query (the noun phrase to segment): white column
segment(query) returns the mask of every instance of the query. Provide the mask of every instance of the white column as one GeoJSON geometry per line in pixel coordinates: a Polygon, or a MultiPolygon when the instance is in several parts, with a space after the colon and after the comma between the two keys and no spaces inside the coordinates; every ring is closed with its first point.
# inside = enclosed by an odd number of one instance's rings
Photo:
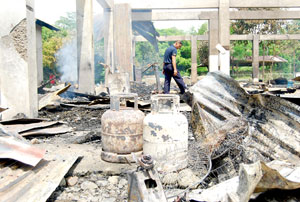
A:
{"type": "Polygon", "coordinates": [[[94,76],[94,52],[93,29],[93,11],[92,0],[76,0],[77,22],[77,60],[78,76],[79,92],[85,93],[94,94],[95,81],[94,76]]]}
{"type": "Polygon", "coordinates": [[[219,62],[218,49],[217,51],[216,46],[218,43],[218,35],[218,19],[216,18],[211,18],[209,21],[209,72],[219,71],[217,70],[219,70],[218,65],[219,67],[219,62]]]}
{"type": "Polygon", "coordinates": [[[43,81],[43,61],[42,44],[42,27],[38,25],[36,25],[36,45],[37,63],[37,81],[38,87],[43,81]]]}
{"type": "Polygon", "coordinates": [[[222,46],[226,51],[220,55],[219,54],[220,64],[220,71],[228,75],[230,75],[230,15],[229,4],[229,0],[219,0],[219,41],[222,46]]]}
{"type": "Polygon", "coordinates": [[[131,12],[131,8],[129,4],[115,4],[114,7],[114,33],[114,46],[115,56],[114,54],[115,65],[121,73],[128,73],[131,81],[132,79],[133,81],[133,68],[132,45],[132,27],[131,12]]]}

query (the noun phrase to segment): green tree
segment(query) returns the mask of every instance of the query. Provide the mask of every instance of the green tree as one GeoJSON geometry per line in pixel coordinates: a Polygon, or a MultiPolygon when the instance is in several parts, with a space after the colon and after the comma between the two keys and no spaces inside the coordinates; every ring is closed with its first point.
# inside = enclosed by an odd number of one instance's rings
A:
{"type": "MultiPolygon", "coordinates": [[[[167,48],[175,42],[173,41],[169,41],[171,42],[158,42],[159,52],[157,53],[152,45],[148,42],[137,42],[136,47],[136,51],[135,64],[138,66],[142,67],[146,67],[147,64],[156,62],[159,64],[160,68],[162,68],[162,64],[164,53],[167,48]]],[[[190,54],[190,42],[184,41],[183,42],[183,46],[182,48],[178,50],[178,53],[176,58],[178,67],[179,70],[183,72],[190,68],[191,63],[190,54]]],[[[158,33],[162,36],[181,35],[185,35],[186,33],[182,30],[172,27],[173,28],[161,29],[157,29],[158,33]]]]}
{"type": "Polygon", "coordinates": [[[68,41],[70,41],[72,36],[75,36],[76,30],[76,17],[75,13],[69,13],[68,12],[67,17],[60,17],[60,21],[59,19],[55,24],[56,27],[60,29],[59,31],[54,31],[44,27],[42,28],[42,32],[43,54],[43,59],[44,77],[45,81],[49,78],[49,74],[53,73],[57,75],[59,75],[56,56],[55,55],[60,48],[62,48],[63,44],[67,42],[68,41]]]}
{"type": "Polygon", "coordinates": [[[49,74],[53,73],[57,75],[58,73],[56,63],[57,61],[55,55],[58,50],[62,47],[63,43],[63,39],[67,36],[67,32],[63,30],[57,32],[44,27],[42,29],[42,33],[43,53],[43,66],[45,74],[45,78],[43,79],[47,80],[49,78],[49,74]]]}
{"type": "Polygon", "coordinates": [[[76,13],[74,12],[68,12],[66,17],[62,16],[61,16],[59,20],[55,22],[55,26],[56,26],[62,30],[63,30],[67,31],[69,36],[75,36],[76,34],[76,25],[77,27],[76,20],[76,13]]]}
{"type": "MultiPolygon", "coordinates": [[[[208,67],[208,63],[209,51],[208,42],[206,41],[199,41],[198,44],[198,53],[197,64],[200,64],[200,68],[198,68],[198,71],[203,72],[207,72],[207,69],[203,69],[203,67],[208,67]]],[[[208,23],[203,23],[196,33],[198,35],[203,35],[208,34],[208,23]]]]}
{"type": "MultiPolygon", "coordinates": [[[[283,34],[286,29],[287,21],[281,20],[236,20],[232,22],[230,30],[231,34],[265,34],[263,35],[272,34],[283,34]]],[[[252,43],[248,41],[232,41],[231,51],[232,59],[238,60],[232,64],[237,64],[237,69],[239,61],[244,59],[248,56],[252,56],[252,43]]],[[[280,50],[280,41],[264,41],[260,43],[260,52],[259,50],[260,55],[273,55],[275,56],[279,54],[280,50]]],[[[263,11],[265,10],[271,11],[281,10],[278,8],[240,8],[237,10],[259,10],[263,11]]],[[[264,75],[265,67],[262,67],[262,75],[264,75]]],[[[271,72],[273,67],[269,67],[271,72]]],[[[235,69],[232,67],[233,71],[235,69]]]]}
{"type": "MultiPolygon", "coordinates": [[[[282,66],[285,72],[293,73],[295,77],[295,72],[299,72],[300,70],[300,40],[285,40],[280,43],[280,52],[278,52],[279,55],[287,60],[288,60],[288,64],[283,64],[282,66]]],[[[291,21],[287,24],[286,29],[284,34],[299,34],[300,32],[300,20],[293,20],[295,21],[291,21]]]]}

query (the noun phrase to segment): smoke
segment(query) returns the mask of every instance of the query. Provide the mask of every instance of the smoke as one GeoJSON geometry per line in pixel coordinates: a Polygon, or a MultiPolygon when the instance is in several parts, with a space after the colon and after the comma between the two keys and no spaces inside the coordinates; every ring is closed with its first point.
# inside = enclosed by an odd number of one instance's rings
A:
{"type": "Polygon", "coordinates": [[[74,39],[63,45],[63,47],[56,53],[57,63],[59,67],[59,72],[62,74],[61,79],[61,80],[65,82],[78,83],[77,62],[77,46],[76,39],[74,39]]]}
{"type": "MultiPolygon", "coordinates": [[[[57,64],[59,67],[58,69],[61,75],[61,80],[65,82],[78,83],[78,79],[77,56],[77,44],[76,35],[74,36],[70,36],[74,39],[67,41],[60,50],[56,54],[57,64]]],[[[94,17],[94,39],[95,69],[96,77],[95,79],[98,83],[100,79],[104,80],[104,79],[101,73],[103,69],[98,63],[100,62],[104,62],[104,49],[103,44],[100,42],[104,35],[104,16],[100,14],[94,17]]]]}

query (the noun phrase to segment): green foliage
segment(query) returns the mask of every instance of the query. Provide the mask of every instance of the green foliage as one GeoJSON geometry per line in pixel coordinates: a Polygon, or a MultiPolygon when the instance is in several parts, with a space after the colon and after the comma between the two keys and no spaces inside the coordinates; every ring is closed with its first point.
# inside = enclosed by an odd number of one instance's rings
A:
{"type": "MultiPolygon", "coordinates": [[[[154,48],[150,43],[151,42],[137,42],[136,45],[136,58],[135,64],[138,66],[142,67],[146,67],[148,65],[146,64],[151,64],[157,62],[159,62],[159,53],[156,52],[154,48]]],[[[159,49],[160,51],[160,48],[159,49]]]]}
{"type": "Polygon", "coordinates": [[[175,28],[177,27],[173,27],[171,28],[163,29],[159,29],[157,30],[160,35],[163,36],[169,36],[174,35],[172,36],[177,35],[184,35],[186,34],[185,31],[175,28]]]}
{"type": "MultiPolygon", "coordinates": [[[[197,64],[200,64],[201,67],[199,71],[199,67],[198,69],[198,73],[202,74],[207,71],[205,69],[208,65],[209,51],[208,42],[206,41],[199,41],[198,44],[197,48],[198,53],[197,64]],[[205,71],[202,71],[203,70],[205,71]]],[[[208,23],[205,23],[201,25],[201,26],[198,30],[197,34],[199,35],[203,35],[208,34],[208,23]]]]}
{"type": "MultiPolygon", "coordinates": [[[[43,51],[43,63],[45,75],[45,79],[49,79],[49,74],[54,73],[59,76],[58,69],[60,68],[57,63],[55,55],[60,48],[62,48],[63,44],[70,42],[76,35],[76,13],[74,12],[72,13],[67,13],[66,17],[62,16],[57,22],[56,20],[55,26],[61,30],[57,32],[43,27],[42,31],[43,51]]],[[[95,72],[95,82],[97,83],[104,82],[104,76],[105,72],[103,67],[98,63],[104,62],[104,43],[103,39],[95,42],[94,41],[95,58],[94,56],[95,72]]]]}
{"type": "Polygon", "coordinates": [[[57,61],[55,55],[60,48],[62,48],[63,44],[71,39],[71,36],[75,36],[76,30],[76,13],[69,13],[68,12],[67,17],[62,17],[55,23],[56,27],[60,29],[60,31],[54,31],[44,27],[42,28],[42,32],[43,54],[43,66],[45,74],[45,79],[48,79],[48,75],[52,73],[58,75],[58,70],[57,61]]]}
{"type": "MultiPolygon", "coordinates": [[[[286,22],[282,20],[236,20],[231,24],[231,28],[230,30],[231,34],[251,34],[249,33],[256,34],[280,34],[283,29],[286,22]]],[[[278,8],[239,8],[238,10],[242,11],[245,10],[247,11],[252,10],[271,10],[275,11],[280,9],[278,8]]]]}
{"type": "Polygon", "coordinates": [[[56,66],[56,59],[55,55],[58,50],[62,47],[63,42],[63,38],[67,36],[66,32],[62,31],[58,31],[58,32],[50,30],[50,29],[43,27],[42,30],[43,53],[43,66],[46,67],[54,73],[57,73],[56,66]]]}
{"type": "Polygon", "coordinates": [[[94,41],[94,56],[95,74],[95,83],[104,83],[105,79],[105,70],[103,66],[98,63],[104,63],[104,39],[100,39],[102,40],[94,41]]]}
{"type": "Polygon", "coordinates": [[[70,36],[71,34],[75,36],[76,32],[76,12],[68,12],[67,15],[67,17],[61,16],[59,20],[57,22],[56,20],[55,26],[63,30],[67,31],[70,36]]]}
{"type": "MultiPolygon", "coordinates": [[[[136,50],[135,65],[142,67],[146,67],[147,64],[156,62],[162,64],[163,59],[165,51],[168,47],[174,43],[174,41],[170,42],[159,42],[158,45],[159,49],[159,53],[155,52],[153,46],[148,42],[137,42],[136,46],[136,50]]],[[[177,51],[178,53],[176,57],[176,61],[178,70],[180,71],[182,75],[190,75],[191,69],[191,45],[190,41],[182,41],[182,48],[177,51]]],[[[159,29],[157,30],[161,36],[165,36],[184,35],[188,34],[193,35],[202,35],[208,33],[208,24],[204,23],[199,29],[191,28],[187,34],[184,30],[180,30],[174,27],[166,29],[159,29]]],[[[198,57],[197,59],[199,65],[200,63],[203,67],[208,65],[208,42],[199,42],[198,45],[198,57]]],[[[198,68],[199,73],[207,72],[207,68],[198,68]]],[[[161,64],[160,67],[163,68],[161,64]]]]}
{"type": "MultiPolygon", "coordinates": [[[[300,63],[298,58],[300,57],[299,48],[300,50],[300,44],[299,40],[283,40],[281,41],[261,41],[259,49],[259,55],[261,56],[265,55],[274,56],[278,56],[282,57],[288,61],[287,63],[270,64],[265,67],[265,71],[269,71],[269,73],[273,71],[280,72],[284,74],[293,72],[294,60],[295,62],[295,71],[300,71],[300,63]]],[[[300,33],[300,21],[298,20],[291,21],[275,20],[236,20],[231,24],[230,33],[233,34],[274,34],[295,34],[300,33]]],[[[251,42],[247,41],[233,41],[231,48],[231,54],[235,59],[242,60],[246,57],[252,55],[252,46],[251,42]]],[[[241,8],[238,10],[262,10],[257,8],[241,8]]],[[[264,8],[263,10],[279,10],[280,9],[270,8],[268,9],[264,8]]],[[[240,70],[235,70],[238,72],[240,70]]]]}
{"type": "MultiPolygon", "coordinates": [[[[148,42],[137,42],[136,45],[136,51],[135,64],[139,67],[146,67],[147,65],[148,64],[157,62],[160,66],[162,68],[163,59],[164,53],[167,48],[175,42],[158,42],[159,52],[157,53],[152,45],[148,42]]],[[[189,68],[190,68],[190,53],[190,42],[184,41],[183,40],[183,45],[181,49],[178,50],[178,53],[176,58],[177,64],[179,70],[184,71],[189,68]]],[[[174,27],[173,28],[163,29],[159,29],[157,30],[161,36],[178,35],[185,35],[185,32],[174,27]]]]}
{"type": "Polygon", "coordinates": [[[246,58],[244,57],[251,56],[252,56],[252,43],[250,41],[246,41],[242,43],[235,43],[233,42],[234,45],[233,46],[231,50],[231,56],[239,60],[242,60],[246,58]]]}

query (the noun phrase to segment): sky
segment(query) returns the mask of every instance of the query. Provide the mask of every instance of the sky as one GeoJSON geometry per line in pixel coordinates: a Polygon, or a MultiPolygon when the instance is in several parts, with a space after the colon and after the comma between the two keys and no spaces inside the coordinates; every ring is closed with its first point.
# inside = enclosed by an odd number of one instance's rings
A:
{"type": "MultiPolygon", "coordinates": [[[[54,25],[55,21],[59,20],[60,16],[66,16],[67,11],[68,12],[75,12],[76,10],[76,0],[35,0],[35,4],[36,18],[37,18],[50,24],[54,25]]],[[[198,28],[206,21],[160,21],[158,22],[154,22],[154,26],[159,29],[174,27],[176,27],[183,30],[188,31],[193,27],[198,28]]],[[[98,4],[96,0],[93,0],[93,9],[94,15],[100,14],[104,11],[103,10],[99,3],[98,4]]]]}

